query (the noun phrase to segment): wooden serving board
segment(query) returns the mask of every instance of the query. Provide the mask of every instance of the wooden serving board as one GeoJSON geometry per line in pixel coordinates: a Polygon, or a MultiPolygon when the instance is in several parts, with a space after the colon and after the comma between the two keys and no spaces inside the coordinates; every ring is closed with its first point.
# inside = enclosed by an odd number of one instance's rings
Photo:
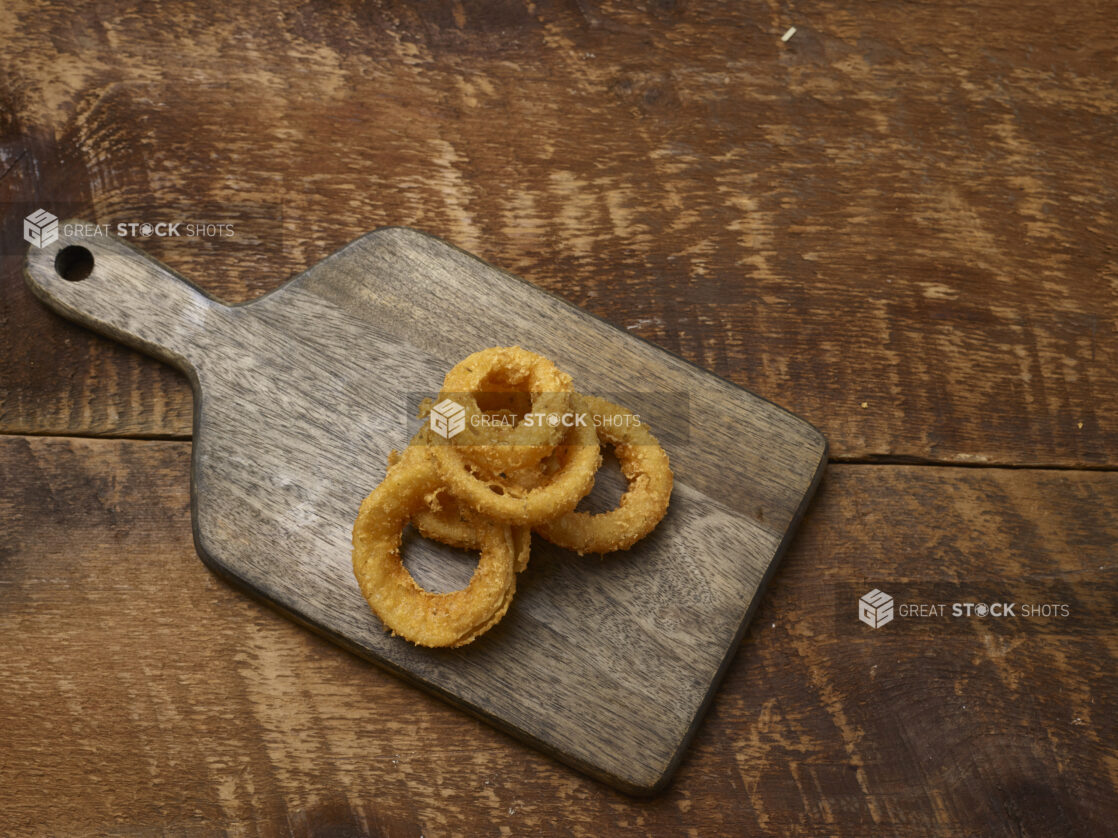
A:
{"type": "MultiPolygon", "coordinates": [[[[570,764],[630,793],[655,792],[671,778],[823,469],[827,445],[819,432],[792,414],[440,241],[409,229],[387,228],[365,235],[278,289],[245,305],[225,306],[151,258],[114,238],[70,239],[30,249],[25,274],[34,293],[59,313],[162,359],[187,373],[195,393],[192,487],[194,538],[199,555],[215,572],[346,647],[570,764]],[[543,353],[572,375],[579,390],[621,400],[650,423],[670,455],[676,481],[669,513],[653,534],[625,553],[583,558],[534,538],[530,567],[518,579],[516,598],[503,622],[472,644],[457,650],[421,649],[386,633],[360,593],[351,566],[351,529],[362,498],[383,478],[387,451],[407,445],[419,395],[435,395],[448,368],[480,347],[516,344],[543,353]],[[72,263],[82,246],[93,259],[92,272],[80,282],[65,279],[72,263]]],[[[473,567],[438,544],[411,537],[404,543],[408,566],[422,583],[445,591],[465,584],[473,567]]]]}

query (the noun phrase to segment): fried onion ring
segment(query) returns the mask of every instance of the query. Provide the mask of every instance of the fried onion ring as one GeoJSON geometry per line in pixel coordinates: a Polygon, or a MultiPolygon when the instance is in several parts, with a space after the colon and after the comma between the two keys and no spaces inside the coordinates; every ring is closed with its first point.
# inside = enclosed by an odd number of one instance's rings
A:
{"type": "Polygon", "coordinates": [[[425,507],[426,497],[439,489],[439,473],[427,449],[413,449],[388,470],[383,482],[363,501],[353,531],[353,567],[363,595],[386,628],[417,645],[435,647],[466,645],[497,622],[508,609],[515,586],[516,555],[510,528],[482,518],[476,522],[477,543],[480,547],[480,561],[468,585],[462,590],[440,594],[423,591],[404,566],[400,552],[403,525],[425,507]]]}
{"type": "MultiPolygon", "coordinates": [[[[421,536],[454,547],[467,550],[480,550],[482,546],[478,537],[478,513],[460,502],[445,489],[439,488],[425,497],[426,504],[413,515],[411,522],[421,536]]],[[[531,527],[515,526],[511,528],[516,559],[515,570],[519,573],[526,569],[530,557],[531,527]]],[[[426,427],[414,436],[411,445],[424,444],[429,437],[426,427]]],[[[389,452],[388,464],[390,468],[400,462],[401,456],[395,449],[389,452]]]]}
{"type": "Polygon", "coordinates": [[[667,510],[674,481],[667,454],[645,425],[637,424],[636,416],[624,408],[597,397],[580,396],[585,408],[591,412],[601,442],[612,446],[628,485],[616,508],[600,514],[572,511],[537,525],[535,531],[550,542],[579,553],[603,553],[626,549],[649,533],[663,517],[667,510]]]}
{"type": "MultiPolygon", "coordinates": [[[[522,488],[512,483],[486,479],[453,446],[436,444],[429,446],[444,484],[451,494],[484,516],[512,525],[533,526],[572,510],[593,487],[594,477],[602,461],[597,433],[591,421],[571,426],[557,452],[563,461],[551,477],[532,488],[522,488]]],[[[578,397],[576,393],[571,402],[577,412],[578,397]]]]}
{"type": "Polygon", "coordinates": [[[546,457],[563,438],[566,430],[563,426],[550,423],[543,418],[560,417],[569,412],[573,387],[571,377],[557,368],[550,360],[518,346],[489,348],[472,354],[453,367],[444,378],[439,400],[449,398],[462,406],[470,417],[485,415],[517,419],[517,405],[526,403],[524,412],[533,414],[533,422],[517,421],[484,425],[467,422],[466,427],[450,441],[466,459],[488,476],[533,466],[546,457]]]}
{"type": "MultiPolygon", "coordinates": [[[[412,523],[423,537],[454,547],[469,550],[479,550],[482,546],[478,538],[478,513],[461,503],[445,490],[441,490],[429,499],[428,507],[414,515],[412,523]]],[[[515,557],[515,571],[520,572],[526,569],[530,557],[531,528],[526,526],[511,526],[515,557]]]]}

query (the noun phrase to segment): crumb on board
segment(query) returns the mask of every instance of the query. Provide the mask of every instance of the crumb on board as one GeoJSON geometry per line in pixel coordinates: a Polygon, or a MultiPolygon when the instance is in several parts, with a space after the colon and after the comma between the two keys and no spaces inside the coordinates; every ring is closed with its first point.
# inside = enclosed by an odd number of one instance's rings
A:
{"type": "Polygon", "coordinates": [[[792,36],[793,37],[796,32],[796,27],[792,26],[785,32],[781,38],[782,42],[788,42],[792,36]]]}

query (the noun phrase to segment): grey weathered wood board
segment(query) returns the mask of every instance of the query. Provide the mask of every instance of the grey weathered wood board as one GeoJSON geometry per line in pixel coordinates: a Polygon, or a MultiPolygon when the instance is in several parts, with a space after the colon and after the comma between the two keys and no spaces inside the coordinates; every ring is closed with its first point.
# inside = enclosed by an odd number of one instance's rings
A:
{"type": "MultiPolygon", "coordinates": [[[[182,368],[195,391],[192,485],[194,540],[200,556],[214,571],[348,648],[570,764],[632,793],[654,792],[668,781],[700,719],[822,471],[827,443],[806,421],[560,300],[438,239],[404,228],[384,228],[364,236],[266,296],[230,307],[209,297],[174,272],[116,238],[68,238],[29,251],[25,275],[35,294],[61,314],[182,368]],[[516,598],[503,622],[476,642],[458,650],[424,650],[386,633],[361,596],[351,568],[351,529],[362,498],[382,479],[388,449],[406,446],[417,394],[435,395],[446,371],[460,358],[483,347],[516,344],[544,353],[572,375],[579,390],[606,395],[624,393],[665,443],[677,478],[671,508],[655,532],[626,553],[582,558],[534,538],[530,568],[518,579],[516,598]],[[60,276],[58,253],[82,246],[93,256],[92,272],[79,282],[60,276]]],[[[469,578],[470,566],[438,545],[411,537],[404,543],[409,568],[432,589],[453,589],[469,578]]]]}

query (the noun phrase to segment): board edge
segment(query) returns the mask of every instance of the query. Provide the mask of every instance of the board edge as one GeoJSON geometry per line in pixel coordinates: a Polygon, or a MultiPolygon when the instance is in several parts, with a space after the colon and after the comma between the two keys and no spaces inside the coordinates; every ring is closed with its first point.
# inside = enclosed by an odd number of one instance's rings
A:
{"type": "Polygon", "coordinates": [[[732,662],[740,649],[746,632],[767,590],[796,534],[821,482],[827,466],[829,447],[825,438],[820,434],[823,443],[818,462],[812,477],[756,589],[732,641],[727,645],[727,652],[714,675],[689,727],[682,738],[662,776],[648,791],[649,796],[657,794],[666,789],[683,760],[698,729],[708,712],[715,696],[732,662]]]}

